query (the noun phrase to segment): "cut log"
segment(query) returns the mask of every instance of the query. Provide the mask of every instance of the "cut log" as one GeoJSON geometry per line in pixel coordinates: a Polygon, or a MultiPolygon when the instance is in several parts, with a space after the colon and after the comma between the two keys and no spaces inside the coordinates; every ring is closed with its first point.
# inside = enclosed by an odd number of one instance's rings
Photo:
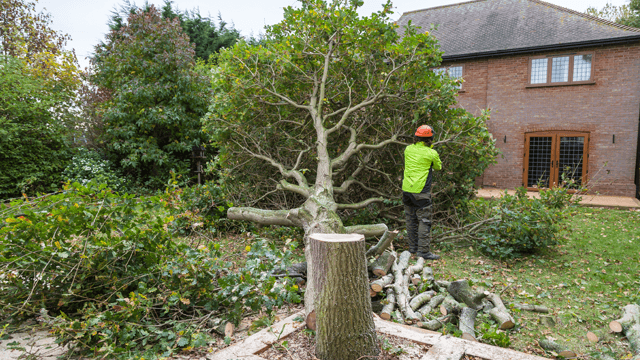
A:
{"type": "Polygon", "coordinates": [[[633,304],[629,304],[624,307],[622,317],[619,319],[611,322],[609,326],[611,330],[617,333],[624,331],[629,327],[636,323],[640,324],[640,306],[633,304]]]}
{"type": "Polygon", "coordinates": [[[405,251],[400,254],[400,255],[397,261],[398,268],[399,268],[403,275],[405,270],[408,266],[411,255],[410,251],[405,251]]]}
{"type": "Polygon", "coordinates": [[[379,294],[377,292],[370,288],[369,290],[370,296],[371,297],[375,297],[379,294]]]}
{"type": "Polygon", "coordinates": [[[403,275],[403,271],[405,268],[401,265],[407,266],[410,254],[407,250],[400,255],[400,261],[393,263],[392,269],[395,279],[393,287],[396,295],[396,302],[398,307],[401,311],[405,321],[405,323],[411,323],[420,320],[420,317],[413,311],[409,305],[408,298],[409,294],[407,281],[408,277],[403,275]],[[408,257],[404,254],[409,254],[409,257],[408,257]]]}
{"type": "Polygon", "coordinates": [[[609,323],[609,327],[613,333],[619,333],[623,331],[622,326],[619,322],[614,320],[609,323]]]}
{"type": "Polygon", "coordinates": [[[382,253],[374,262],[369,265],[369,269],[375,276],[382,277],[388,274],[389,270],[390,270],[393,263],[396,259],[396,253],[393,251],[389,251],[387,250],[382,253]]]}
{"type": "Polygon", "coordinates": [[[453,296],[456,301],[464,303],[468,306],[476,310],[482,307],[482,300],[488,296],[489,292],[483,292],[477,293],[472,290],[468,283],[467,279],[464,279],[452,282],[451,282],[447,289],[448,292],[453,296]]]}
{"type": "Polygon", "coordinates": [[[595,333],[591,332],[587,332],[586,336],[589,341],[589,342],[593,343],[597,343],[599,340],[599,338],[595,333]]]}
{"type": "Polygon", "coordinates": [[[450,322],[453,317],[452,315],[447,315],[449,316],[444,316],[430,321],[424,322],[418,322],[417,325],[418,327],[426,329],[433,331],[437,331],[438,329],[442,328],[444,324],[450,322]]]}
{"type": "Polygon", "coordinates": [[[442,280],[438,280],[434,282],[435,286],[439,289],[436,290],[439,291],[447,290],[449,286],[452,283],[449,281],[442,280]]]}
{"type": "Polygon", "coordinates": [[[549,313],[549,309],[545,306],[539,305],[524,304],[514,303],[509,305],[510,306],[517,309],[525,311],[528,311],[540,313],[549,313]]]}
{"type": "Polygon", "coordinates": [[[475,319],[477,315],[477,311],[471,307],[467,307],[462,309],[459,321],[459,329],[462,333],[462,338],[468,340],[477,341],[475,332],[474,327],[475,329],[475,319]]]}
{"type": "Polygon", "coordinates": [[[399,230],[389,231],[387,229],[384,233],[378,243],[370,248],[365,255],[367,258],[371,256],[376,256],[382,254],[392,242],[395,238],[399,232],[399,230]]]}
{"type": "Polygon", "coordinates": [[[420,275],[416,274],[412,274],[411,277],[410,281],[413,285],[417,287],[421,284],[422,280],[420,275]]]}
{"type": "Polygon", "coordinates": [[[235,327],[233,323],[229,322],[227,322],[225,326],[225,328],[224,332],[226,337],[232,337],[234,333],[235,327]]]}
{"type": "Polygon", "coordinates": [[[405,273],[410,276],[417,273],[421,272],[424,267],[424,258],[420,257],[419,257],[415,265],[407,267],[405,273]]]}
{"type": "Polygon", "coordinates": [[[633,304],[629,304],[624,307],[622,317],[616,321],[612,321],[609,326],[615,332],[620,332],[615,330],[620,329],[625,335],[630,344],[632,352],[636,357],[640,358],[640,306],[633,304]]]}
{"type": "Polygon", "coordinates": [[[316,332],[316,357],[320,359],[336,359],[355,360],[363,356],[370,357],[377,357],[379,350],[368,290],[370,286],[368,279],[364,236],[359,234],[331,234],[315,233],[308,236],[308,243],[313,265],[310,275],[310,283],[315,292],[316,332]],[[352,341],[352,334],[358,334],[358,341],[352,341]],[[338,328],[342,331],[334,331],[338,328]]]}
{"type": "Polygon", "coordinates": [[[429,288],[433,288],[434,286],[435,281],[432,268],[430,267],[424,267],[422,273],[422,278],[423,282],[427,283],[427,284],[429,288]]]}
{"type": "Polygon", "coordinates": [[[416,311],[417,314],[422,317],[427,317],[427,316],[430,312],[441,304],[445,297],[444,295],[437,295],[432,297],[428,304],[423,306],[416,311]]]}
{"type": "Polygon", "coordinates": [[[546,351],[550,352],[554,352],[558,355],[566,358],[571,357],[576,357],[576,354],[564,345],[559,344],[551,340],[545,338],[538,341],[539,345],[546,351]]]}
{"type": "Polygon", "coordinates": [[[393,283],[394,279],[393,273],[385,276],[380,279],[373,281],[370,286],[372,290],[378,293],[378,292],[382,292],[385,287],[393,283]]]}
{"type": "Polygon", "coordinates": [[[636,323],[631,326],[627,328],[624,333],[628,340],[633,354],[639,356],[640,356],[640,323],[636,323]]]}
{"type": "Polygon", "coordinates": [[[541,316],[539,319],[539,323],[545,326],[550,327],[555,327],[556,323],[554,318],[551,316],[541,316]]]}
{"type": "Polygon", "coordinates": [[[444,299],[444,300],[440,306],[440,311],[442,315],[447,315],[451,313],[455,310],[460,310],[461,308],[460,304],[450,295],[447,295],[444,299]]]}
{"type": "Polygon", "coordinates": [[[489,311],[489,313],[492,317],[499,325],[499,329],[503,330],[515,327],[515,321],[506,308],[498,295],[491,293],[487,295],[487,299],[493,303],[494,308],[489,311]]]}
{"type": "Polygon", "coordinates": [[[403,316],[401,311],[398,309],[394,311],[392,315],[394,321],[401,324],[405,323],[405,320],[403,316]]]}
{"type": "Polygon", "coordinates": [[[411,300],[409,306],[410,304],[411,309],[415,311],[430,300],[435,295],[435,291],[430,291],[424,292],[416,296],[411,300]]]}
{"type": "Polygon", "coordinates": [[[386,299],[387,303],[383,308],[380,314],[380,317],[385,320],[390,320],[396,304],[396,299],[393,288],[388,288],[386,292],[386,299]]]}

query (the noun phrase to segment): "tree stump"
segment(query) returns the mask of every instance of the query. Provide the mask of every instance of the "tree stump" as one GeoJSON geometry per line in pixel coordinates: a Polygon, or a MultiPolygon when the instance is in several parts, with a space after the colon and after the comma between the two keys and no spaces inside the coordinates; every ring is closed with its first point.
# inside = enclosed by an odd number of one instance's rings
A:
{"type": "Polygon", "coordinates": [[[371,307],[364,236],[357,234],[310,234],[309,243],[313,257],[314,271],[311,277],[316,293],[315,301],[316,323],[316,356],[322,360],[354,360],[364,357],[376,357],[379,351],[371,307]]]}

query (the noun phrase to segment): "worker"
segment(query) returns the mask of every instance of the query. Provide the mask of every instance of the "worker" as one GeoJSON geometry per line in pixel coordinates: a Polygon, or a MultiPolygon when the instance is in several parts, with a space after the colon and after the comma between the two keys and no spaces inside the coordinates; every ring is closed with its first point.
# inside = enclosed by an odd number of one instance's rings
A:
{"type": "Polygon", "coordinates": [[[436,260],[441,257],[432,253],[430,249],[432,218],[432,206],[431,189],[433,178],[433,170],[441,170],[442,164],[437,151],[432,148],[432,142],[434,134],[432,127],[422,124],[415,133],[414,144],[407,146],[404,153],[405,166],[402,185],[403,195],[403,202],[405,211],[407,231],[409,243],[409,251],[413,254],[426,260],[436,260]]]}

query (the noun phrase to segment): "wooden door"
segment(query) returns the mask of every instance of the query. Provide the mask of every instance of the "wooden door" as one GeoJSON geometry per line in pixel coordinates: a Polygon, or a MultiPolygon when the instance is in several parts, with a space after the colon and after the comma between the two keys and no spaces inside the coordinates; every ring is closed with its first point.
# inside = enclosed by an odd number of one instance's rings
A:
{"type": "Polygon", "coordinates": [[[576,132],[539,132],[525,134],[525,151],[523,185],[530,189],[547,188],[556,186],[564,179],[573,179],[576,187],[584,183],[588,173],[588,147],[589,138],[588,133],[576,132]]]}

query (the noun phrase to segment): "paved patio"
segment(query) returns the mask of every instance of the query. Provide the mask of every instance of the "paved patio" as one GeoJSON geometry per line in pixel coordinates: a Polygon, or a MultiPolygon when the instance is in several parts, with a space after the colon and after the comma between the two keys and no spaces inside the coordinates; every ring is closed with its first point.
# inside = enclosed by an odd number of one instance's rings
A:
{"type": "MultiPolygon", "coordinates": [[[[635,209],[640,210],[640,200],[630,197],[595,195],[583,195],[580,204],[584,206],[600,207],[624,209],[635,209]]],[[[487,199],[494,198],[498,198],[503,195],[505,190],[488,188],[478,189],[477,195],[478,197],[487,199]]],[[[539,198],[539,192],[535,191],[528,191],[527,194],[530,198],[539,198]]],[[[506,190],[511,195],[515,194],[515,190],[506,190]]]]}

